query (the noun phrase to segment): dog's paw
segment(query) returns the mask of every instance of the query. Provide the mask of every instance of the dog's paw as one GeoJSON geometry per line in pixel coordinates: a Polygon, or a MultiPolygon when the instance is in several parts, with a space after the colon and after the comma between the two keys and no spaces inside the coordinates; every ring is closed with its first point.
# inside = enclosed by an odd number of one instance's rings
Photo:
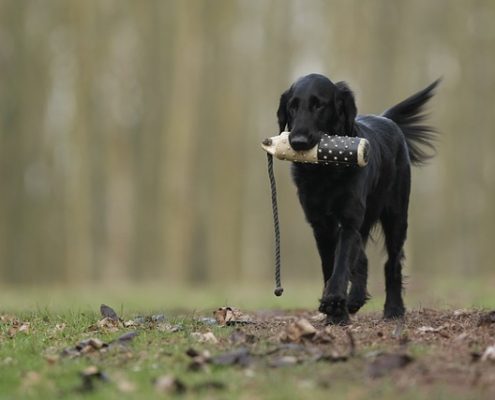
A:
{"type": "Polygon", "coordinates": [[[383,318],[386,320],[391,320],[400,319],[404,317],[405,313],[405,308],[402,304],[394,305],[388,305],[386,304],[384,309],[383,318]]]}
{"type": "Polygon", "coordinates": [[[350,322],[349,315],[345,298],[340,296],[328,296],[330,297],[325,297],[320,300],[320,304],[319,311],[323,313],[327,314],[326,323],[328,324],[341,325],[345,325],[350,322]]]}
{"type": "Polygon", "coordinates": [[[333,316],[327,315],[325,322],[326,325],[335,325],[344,326],[348,325],[352,322],[351,321],[348,314],[344,316],[333,316]]]}
{"type": "Polygon", "coordinates": [[[367,293],[366,290],[352,290],[351,288],[351,290],[347,304],[347,308],[350,314],[355,314],[360,308],[364,306],[367,301],[370,297],[367,293]]]}

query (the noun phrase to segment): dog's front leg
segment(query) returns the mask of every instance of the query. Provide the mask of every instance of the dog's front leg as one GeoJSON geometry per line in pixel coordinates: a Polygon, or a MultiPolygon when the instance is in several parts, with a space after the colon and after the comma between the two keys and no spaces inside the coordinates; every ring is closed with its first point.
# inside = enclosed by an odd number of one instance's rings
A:
{"type": "Polygon", "coordinates": [[[311,223],[318,250],[320,256],[323,276],[323,287],[325,288],[326,284],[332,275],[335,262],[335,251],[338,239],[339,229],[338,223],[333,217],[328,217],[324,220],[311,223]]]}
{"type": "Polygon", "coordinates": [[[356,258],[360,253],[362,245],[361,237],[357,229],[350,227],[343,226],[340,231],[335,254],[335,262],[332,275],[326,285],[323,296],[320,302],[320,306],[319,310],[327,315],[327,323],[334,324],[345,324],[349,322],[349,315],[346,302],[347,300],[347,291],[350,275],[350,266],[356,262],[356,258]]]}

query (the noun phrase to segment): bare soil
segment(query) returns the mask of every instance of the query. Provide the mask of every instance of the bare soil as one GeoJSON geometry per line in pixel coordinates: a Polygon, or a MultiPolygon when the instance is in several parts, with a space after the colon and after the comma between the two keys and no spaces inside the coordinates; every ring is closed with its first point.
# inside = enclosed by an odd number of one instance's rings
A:
{"type": "Polygon", "coordinates": [[[429,385],[446,385],[460,396],[469,395],[474,388],[477,394],[487,398],[495,399],[495,357],[487,352],[488,347],[495,345],[495,312],[476,310],[444,310],[423,309],[409,312],[403,321],[384,321],[379,313],[358,314],[352,318],[352,324],[345,327],[324,325],[324,315],[303,310],[289,312],[271,311],[262,311],[252,314],[255,324],[239,327],[240,331],[272,343],[282,343],[279,348],[275,347],[270,350],[271,354],[293,354],[300,362],[311,357],[327,361],[352,363],[353,368],[331,369],[320,378],[320,384],[337,379],[346,379],[373,382],[387,377],[396,388],[428,390],[429,385]],[[288,338],[287,334],[297,321],[305,318],[316,329],[317,333],[298,337],[297,333],[288,338]],[[285,347],[283,343],[292,344],[285,347]]]}

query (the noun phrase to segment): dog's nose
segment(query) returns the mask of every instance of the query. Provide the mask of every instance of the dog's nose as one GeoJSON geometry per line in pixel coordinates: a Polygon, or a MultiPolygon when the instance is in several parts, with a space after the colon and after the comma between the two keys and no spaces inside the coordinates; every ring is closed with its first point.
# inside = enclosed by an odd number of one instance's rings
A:
{"type": "Polygon", "coordinates": [[[289,141],[292,148],[297,151],[306,150],[309,148],[309,142],[307,137],[303,135],[299,134],[297,135],[293,135],[289,136],[289,141]]]}

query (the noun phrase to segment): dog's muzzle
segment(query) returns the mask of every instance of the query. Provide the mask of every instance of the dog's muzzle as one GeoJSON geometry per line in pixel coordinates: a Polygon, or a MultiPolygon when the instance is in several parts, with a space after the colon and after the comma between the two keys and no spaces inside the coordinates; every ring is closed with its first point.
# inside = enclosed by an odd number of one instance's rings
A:
{"type": "Polygon", "coordinates": [[[265,139],[262,143],[262,147],[265,151],[279,159],[296,162],[321,164],[338,166],[338,165],[363,167],[367,165],[369,158],[370,146],[369,141],[363,138],[323,134],[318,144],[309,150],[299,151],[295,151],[291,146],[289,142],[289,132],[282,132],[280,135],[265,139]]]}

